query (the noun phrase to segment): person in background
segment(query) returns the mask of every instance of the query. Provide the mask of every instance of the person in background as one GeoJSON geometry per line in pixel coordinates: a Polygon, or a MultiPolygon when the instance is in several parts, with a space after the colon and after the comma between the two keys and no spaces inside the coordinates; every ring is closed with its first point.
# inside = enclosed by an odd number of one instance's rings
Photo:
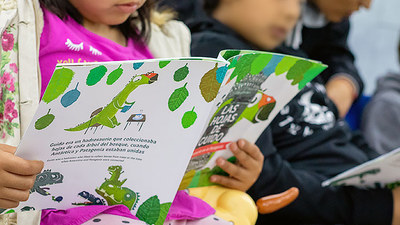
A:
{"type": "MultiPolygon", "coordinates": [[[[400,140],[398,135],[400,131],[400,72],[390,72],[378,80],[378,81],[376,90],[372,98],[365,108],[362,117],[361,130],[369,144],[376,149],[379,153],[384,154],[400,147],[400,140]]],[[[398,50],[399,62],[400,64],[400,39],[399,41],[398,50]]]]}
{"type": "Polygon", "coordinates": [[[369,8],[372,0],[308,0],[303,9],[303,16],[285,43],[286,46],[303,51],[306,57],[321,61],[329,66],[318,78],[319,82],[325,85],[329,98],[334,102],[338,109],[340,117],[345,117],[354,101],[362,94],[363,88],[363,82],[354,63],[354,57],[348,45],[348,37],[350,29],[350,24],[349,17],[356,11],[362,7],[369,8]]]}

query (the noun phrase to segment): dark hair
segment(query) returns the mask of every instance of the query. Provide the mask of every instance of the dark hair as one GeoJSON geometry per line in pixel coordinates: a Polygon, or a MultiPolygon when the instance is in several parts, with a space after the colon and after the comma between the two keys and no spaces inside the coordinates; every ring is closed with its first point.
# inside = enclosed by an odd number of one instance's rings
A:
{"type": "Polygon", "coordinates": [[[219,0],[203,0],[203,7],[205,11],[208,15],[210,15],[215,11],[218,6],[219,6],[220,2],[219,0]]]}
{"type": "MultiPolygon", "coordinates": [[[[147,41],[150,34],[150,22],[151,12],[154,6],[153,0],[147,0],[142,7],[137,10],[137,16],[131,16],[123,23],[118,25],[112,26],[118,28],[126,38],[132,38],[137,41],[147,41]]],[[[83,22],[83,17],[75,7],[67,0],[39,0],[42,7],[44,7],[48,10],[56,15],[61,19],[67,18],[68,16],[75,20],[77,23],[82,24],[83,22]]]]}

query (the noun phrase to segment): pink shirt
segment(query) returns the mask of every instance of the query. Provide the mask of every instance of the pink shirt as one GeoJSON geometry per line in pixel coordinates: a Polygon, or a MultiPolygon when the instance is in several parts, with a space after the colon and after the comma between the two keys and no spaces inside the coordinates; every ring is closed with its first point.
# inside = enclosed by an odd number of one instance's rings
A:
{"type": "Polygon", "coordinates": [[[54,14],[43,8],[44,16],[44,26],[40,41],[40,45],[39,60],[41,72],[42,84],[41,94],[42,96],[52,75],[57,63],[73,63],[103,61],[110,61],[133,60],[154,58],[145,45],[138,43],[131,39],[128,39],[126,48],[108,39],[91,32],[69,17],[63,21],[54,14]]]}

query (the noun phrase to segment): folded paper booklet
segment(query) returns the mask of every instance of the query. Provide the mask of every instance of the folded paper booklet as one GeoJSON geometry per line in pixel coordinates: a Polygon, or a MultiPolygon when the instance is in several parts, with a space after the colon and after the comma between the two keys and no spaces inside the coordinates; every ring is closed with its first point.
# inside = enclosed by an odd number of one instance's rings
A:
{"type": "Polygon", "coordinates": [[[75,64],[61,64],[57,66],[36,113],[17,150],[17,155],[26,159],[44,160],[45,164],[43,172],[38,175],[29,200],[18,207],[23,210],[50,208],[64,209],[82,205],[109,205],[124,204],[140,219],[149,224],[162,224],[179,186],[183,188],[210,185],[208,178],[212,173],[223,173],[215,164],[216,157],[223,156],[232,160],[228,145],[242,137],[254,142],[275,116],[305,85],[327,67],[318,62],[295,57],[263,52],[230,50],[221,52],[219,59],[203,58],[185,58],[75,64]],[[186,170],[185,180],[180,184],[186,170]]]}
{"type": "Polygon", "coordinates": [[[393,189],[400,186],[400,173],[398,172],[400,167],[400,148],[379,157],[375,159],[353,168],[340,174],[333,178],[323,182],[323,186],[327,186],[331,185],[336,186],[342,185],[351,186],[356,186],[362,188],[386,188],[393,189]]]}

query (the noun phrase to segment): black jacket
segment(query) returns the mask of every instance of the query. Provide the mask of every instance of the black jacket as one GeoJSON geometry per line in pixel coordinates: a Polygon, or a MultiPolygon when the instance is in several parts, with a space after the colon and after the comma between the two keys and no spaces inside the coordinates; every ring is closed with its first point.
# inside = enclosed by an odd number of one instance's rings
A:
{"type": "MultiPolygon", "coordinates": [[[[367,146],[362,138],[352,133],[345,122],[341,120],[337,120],[338,114],[336,107],[327,97],[323,85],[317,82],[307,86],[284,108],[260,137],[257,143],[265,157],[265,161],[262,172],[258,180],[248,192],[255,200],[264,196],[281,192],[293,186],[300,188],[300,196],[296,201],[287,207],[273,214],[259,216],[258,224],[357,224],[391,224],[393,205],[391,191],[386,189],[374,190],[363,190],[351,187],[320,187],[323,181],[337,174],[377,156],[377,154],[367,146]]],[[[203,56],[216,57],[219,51],[226,49],[254,49],[253,46],[229,28],[213,19],[210,18],[191,25],[192,35],[192,56],[203,56]]],[[[304,53],[281,47],[275,51],[304,56],[304,53]]]]}
{"type": "Polygon", "coordinates": [[[354,84],[358,87],[358,96],[362,93],[364,86],[363,82],[354,63],[354,57],[349,48],[347,41],[350,29],[350,21],[347,19],[339,23],[331,23],[321,28],[311,28],[303,27],[302,32],[302,37],[303,41],[300,48],[307,56],[309,58],[320,61],[330,66],[319,76],[324,85],[333,76],[337,74],[343,73],[348,75],[348,78],[352,79],[354,84]]]}

